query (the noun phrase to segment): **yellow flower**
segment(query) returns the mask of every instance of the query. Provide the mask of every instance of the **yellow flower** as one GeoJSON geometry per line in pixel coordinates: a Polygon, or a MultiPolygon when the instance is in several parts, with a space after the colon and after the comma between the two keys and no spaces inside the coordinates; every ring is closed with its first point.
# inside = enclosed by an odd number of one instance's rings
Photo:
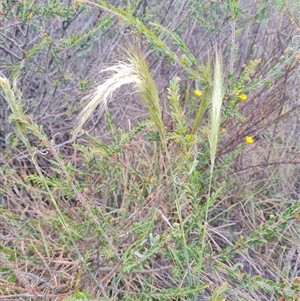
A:
{"type": "Polygon", "coordinates": [[[238,97],[240,101],[245,101],[247,99],[247,95],[246,94],[242,94],[238,96],[238,97]]]}
{"type": "Polygon", "coordinates": [[[201,97],[202,93],[200,90],[196,89],[195,88],[194,92],[193,92],[196,97],[201,97]]]}
{"type": "Polygon", "coordinates": [[[33,12],[29,12],[28,17],[28,19],[32,19],[33,15],[33,12]]]}
{"type": "Polygon", "coordinates": [[[251,136],[246,136],[245,138],[245,142],[248,144],[253,144],[255,142],[253,137],[251,136]]]}

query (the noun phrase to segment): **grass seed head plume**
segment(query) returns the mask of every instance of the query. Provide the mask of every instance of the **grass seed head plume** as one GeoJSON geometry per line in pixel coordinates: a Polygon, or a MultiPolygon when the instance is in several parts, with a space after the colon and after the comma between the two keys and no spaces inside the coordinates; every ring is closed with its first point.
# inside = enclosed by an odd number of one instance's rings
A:
{"type": "Polygon", "coordinates": [[[23,138],[26,137],[26,125],[28,122],[24,113],[22,99],[22,94],[20,90],[18,89],[17,84],[17,78],[14,79],[12,83],[10,82],[8,78],[0,76],[0,92],[3,96],[5,100],[6,100],[11,111],[11,113],[8,119],[10,123],[15,123],[17,130],[18,134],[22,136],[23,138]]]}
{"type": "Polygon", "coordinates": [[[140,52],[133,48],[129,48],[128,50],[125,50],[126,57],[126,61],[121,61],[117,64],[102,71],[103,72],[110,72],[113,74],[109,78],[97,87],[86,99],[90,99],[85,107],[79,115],[73,133],[75,137],[82,128],[82,127],[98,106],[99,106],[99,114],[102,115],[109,102],[112,98],[113,93],[122,86],[128,84],[132,84],[136,92],[140,93],[143,100],[153,121],[156,125],[163,144],[165,140],[164,127],[159,101],[158,91],[149,71],[147,64],[140,52]]]}
{"type": "Polygon", "coordinates": [[[214,70],[214,82],[212,96],[211,122],[210,146],[211,160],[211,170],[213,170],[217,148],[218,140],[219,129],[221,116],[221,110],[223,99],[224,94],[223,79],[222,62],[220,54],[217,50],[216,53],[216,58],[214,70]]]}
{"type": "Polygon", "coordinates": [[[23,108],[21,98],[21,92],[18,90],[17,85],[17,78],[15,78],[11,86],[10,80],[5,77],[0,76],[0,91],[3,95],[7,102],[13,114],[17,116],[21,114],[22,116],[23,112],[23,108]]]}

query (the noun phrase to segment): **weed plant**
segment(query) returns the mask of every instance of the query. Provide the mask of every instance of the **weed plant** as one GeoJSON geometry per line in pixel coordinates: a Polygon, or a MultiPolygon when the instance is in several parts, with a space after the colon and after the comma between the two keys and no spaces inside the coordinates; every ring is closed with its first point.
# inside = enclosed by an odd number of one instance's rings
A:
{"type": "Polygon", "coordinates": [[[299,5],[293,1],[201,1],[167,2],[165,14],[157,2],[131,1],[124,5],[116,2],[80,0],[69,5],[62,1],[52,1],[44,8],[42,1],[13,3],[3,2],[1,20],[5,67],[0,78],[1,99],[10,113],[3,114],[2,132],[6,134],[1,153],[0,180],[0,300],[210,300],[300,300],[299,165],[299,46],[297,42],[300,28],[299,5]],[[105,31],[108,35],[103,46],[110,54],[121,41],[116,61],[109,54],[104,64],[96,53],[98,40],[104,38],[105,31]],[[78,57],[87,62],[96,62],[101,79],[85,76],[84,63],[80,64],[78,57]],[[45,81],[34,93],[29,91],[35,80],[28,80],[32,74],[45,81]],[[11,27],[14,22],[21,35],[14,36],[11,27]],[[81,106],[77,104],[74,90],[80,91],[81,106]],[[63,18],[61,35],[54,28],[63,18]],[[134,116],[137,106],[145,115],[134,116]],[[85,26],[82,36],[75,31],[81,26],[85,26]],[[279,30],[286,38],[279,38],[279,30]],[[192,38],[197,37],[196,48],[192,38]],[[117,107],[125,108],[122,114],[117,107]],[[132,111],[129,118],[125,111],[132,111]],[[9,54],[14,58],[10,63],[9,54]],[[7,47],[9,41],[14,45],[7,47]]]}

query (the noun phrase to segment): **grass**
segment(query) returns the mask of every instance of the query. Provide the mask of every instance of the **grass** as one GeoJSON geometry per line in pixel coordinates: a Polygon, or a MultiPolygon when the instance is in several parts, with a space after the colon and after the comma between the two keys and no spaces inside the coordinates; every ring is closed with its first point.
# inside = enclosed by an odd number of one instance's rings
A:
{"type": "Polygon", "coordinates": [[[133,84],[135,91],[139,93],[144,102],[147,109],[152,120],[156,126],[162,143],[165,144],[165,132],[159,100],[158,92],[155,84],[151,76],[146,63],[141,53],[132,47],[131,47],[126,50],[126,59],[129,62],[121,62],[114,66],[107,68],[102,72],[111,72],[113,73],[112,77],[107,80],[96,88],[94,93],[90,97],[91,99],[82,111],[78,117],[76,126],[74,130],[74,136],[76,136],[81,129],[83,125],[95,110],[98,106],[100,116],[102,115],[109,101],[112,97],[113,92],[122,86],[128,84],[133,84]]]}
{"type": "MultiPolygon", "coordinates": [[[[6,136],[5,149],[1,151],[0,188],[1,243],[0,248],[0,300],[227,300],[298,300],[300,295],[299,234],[299,105],[296,84],[299,70],[298,51],[294,45],[282,43],[283,57],[273,61],[270,47],[259,57],[260,46],[273,45],[271,40],[258,41],[255,48],[238,31],[249,32],[250,17],[258,22],[251,25],[259,33],[266,17],[271,22],[286,20],[296,9],[294,3],[256,3],[257,13],[245,2],[227,1],[207,5],[189,0],[187,7],[168,7],[175,12],[173,18],[167,14],[159,25],[154,18],[161,13],[157,4],[148,9],[138,5],[124,8],[102,1],[98,4],[80,0],[71,8],[50,5],[46,13],[59,13],[68,19],[75,11],[91,12],[89,7],[105,12],[105,23],[97,24],[80,37],[62,37],[60,48],[72,43],[71,49],[80,49],[83,61],[93,56],[93,50],[83,49],[88,42],[111,21],[114,26],[127,26],[134,34],[133,41],[122,44],[117,61],[100,67],[99,80],[93,80],[92,87],[86,86],[81,98],[84,103],[79,112],[74,98],[67,96],[65,88],[76,78],[66,73],[60,83],[52,81],[57,90],[64,91],[73,132],[67,141],[59,142],[59,131],[50,130],[40,122],[22,91],[26,86],[21,76],[15,77],[19,70],[17,64],[11,66],[12,81],[2,73],[0,80],[0,91],[10,114],[8,118],[12,132],[6,136]],[[208,7],[212,21],[204,29],[222,36],[227,29],[219,26],[218,9],[229,15],[229,45],[217,44],[218,39],[212,39],[216,47],[210,57],[202,48],[200,58],[185,34],[193,31],[190,20],[200,25],[208,7]],[[138,102],[134,97],[139,97],[146,117],[118,126],[117,122],[125,113],[115,114],[114,107],[127,107],[134,112],[138,102]],[[174,20],[178,9],[186,17],[171,26],[164,25],[174,20]],[[166,63],[160,78],[155,71],[162,62],[166,63]],[[245,143],[245,136],[253,138],[254,144],[245,143]],[[266,8],[272,9],[273,15],[264,16],[266,8]],[[139,37],[148,48],[140,49],[139,37]],[[195,88],[203,93],[197,96],[191,93],[195,88]],[[105,135],[98,135],[101,125],[105,135]]],[[[23,21],[34,25],[37,9],[28,19],[29,8],[25,2],[22,8],[23,21]]],[[[39,73],[43,70],[37,56],[46,43],[29,52],[39,73]]],[[[298,21],[296,16],[288,32],[296,37],[298,21]]],[[[55,61],[63,71],[64,62],[54,55],[55,61]]],[[[80,78],[78,86],[92,81],[80,78]]],[[[55,129],[55,119],[48,122],[55,129]]]]}

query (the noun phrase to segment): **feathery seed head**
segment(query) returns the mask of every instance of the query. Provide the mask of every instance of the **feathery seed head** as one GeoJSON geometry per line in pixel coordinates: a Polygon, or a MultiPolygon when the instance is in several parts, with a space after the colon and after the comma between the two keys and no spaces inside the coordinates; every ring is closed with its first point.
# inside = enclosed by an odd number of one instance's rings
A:
{"type": "Polygon", "coordinates": [[[161,140],[165,141],[164,125],[162,119],[158,93],[156,86],[149,71],[147,64],[142,55],[142,54],[135,49],[132,48],[125,50],[126,60],[119,63],[102,71],[103,72],[111,72],[112,75],[105,81],[97,87],[94,90],[90,95],[85,98],[87,100],[87,104],[79,115],[73,132],[73,136],[76,136],[82,128],[84,124],[96,109],[99,106],[99,114],[102,115],[112,98],[113,93],[119,88],[124,85],[131,84],[136,92],[140,93],[143,100],[153,121],[155,123],[160,135],[161,140]]]}

